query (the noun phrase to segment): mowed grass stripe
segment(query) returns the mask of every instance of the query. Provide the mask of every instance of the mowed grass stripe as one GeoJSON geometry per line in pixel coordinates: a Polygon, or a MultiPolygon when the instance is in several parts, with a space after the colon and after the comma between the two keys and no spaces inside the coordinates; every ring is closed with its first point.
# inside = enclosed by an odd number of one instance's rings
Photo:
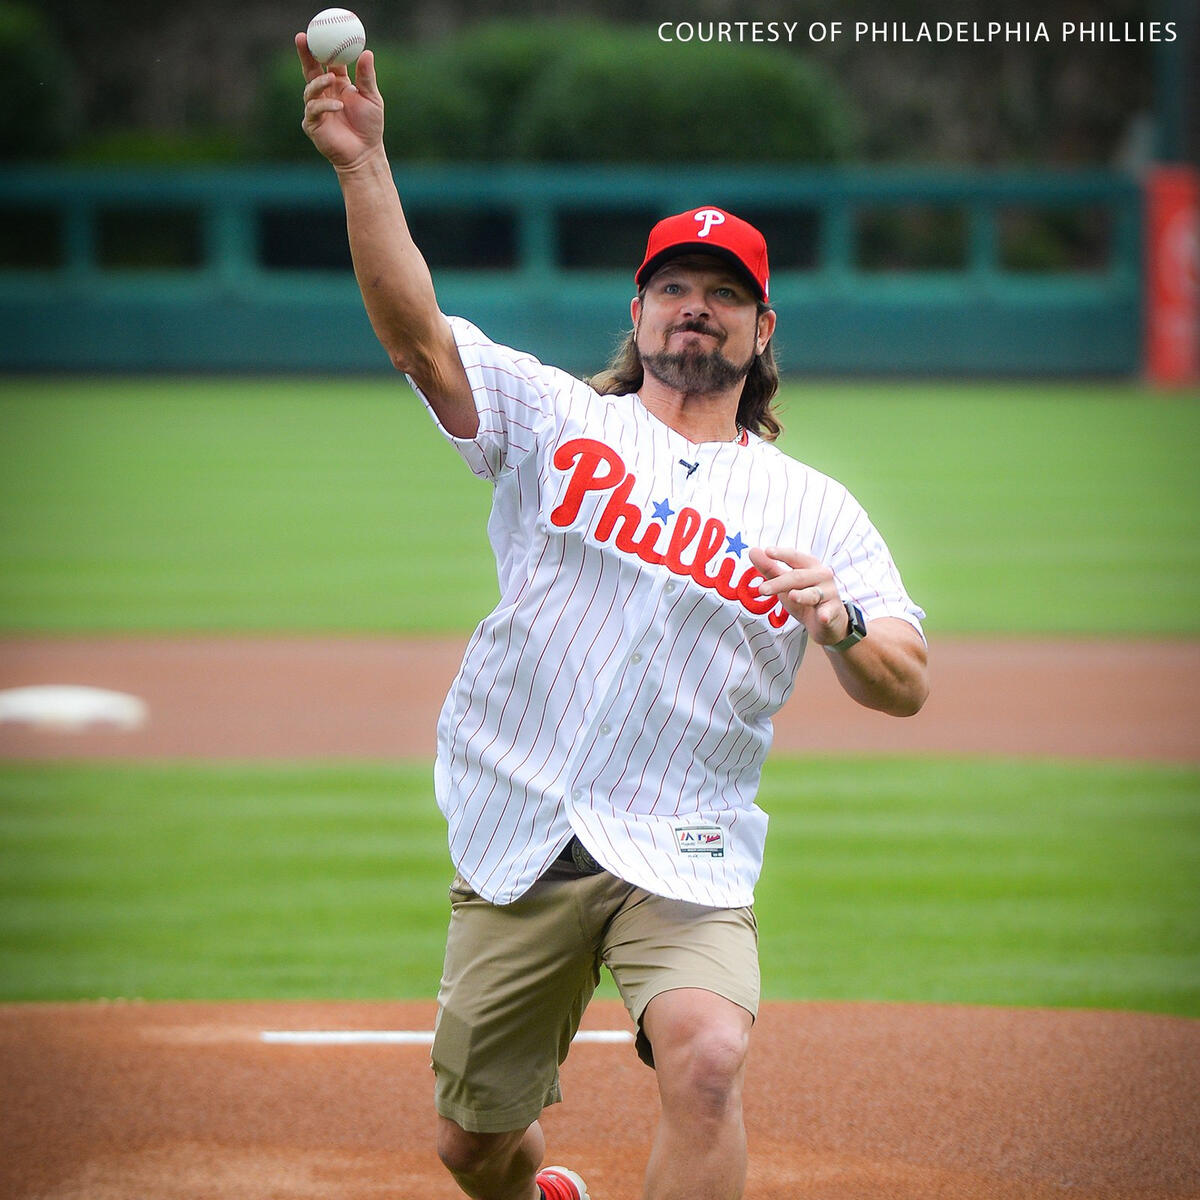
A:
{"type": "MultiPolygon", "coordinates": [[[[490,608],[498,592],[485,530],[491,488],[471,476],[400,378],[344,379],[9,379],[0,387],[0,629],[25,631],[348,630],[412,632],[469,630],[490,608]]],[[[936,631],[1163,635],[1200,634],[1200,482],[1192,449],[1200,440],[1200,405],[1196,393],[1164,396],[1129,385],[1067,384],[826,383],[790,383],[783,394],[784,450],[839,478],[860,498],[888,540],[910,588],[936,631]]]]}
{"type": "MultiPolygon", "coordinates": [[[[765,990],[769,997],[1108,1007],[1200,1015],[1200,772],[1180,767],[1012,761],[776,758],[765,772],[762,799],[773,821],[758,902],[765,990]]],[[[249,998],[421,998],[436,990],[450,876],[443,822],[432,800],[429,766],[7,766],[0,767],[0,997],[7,1000],[249,998]]]]}

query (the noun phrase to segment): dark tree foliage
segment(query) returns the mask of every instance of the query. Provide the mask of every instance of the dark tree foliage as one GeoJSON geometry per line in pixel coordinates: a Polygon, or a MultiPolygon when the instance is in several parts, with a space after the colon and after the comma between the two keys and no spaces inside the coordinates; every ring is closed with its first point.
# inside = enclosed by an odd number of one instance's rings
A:
{"type": "MultiPolygon", "coordinates": [[[[722,84],[736,69],[764,119],[761,156],[826,161],[850,150],[862,161],[958,164],[1109,164],[1125,152],[1154,106],[1155,47],[1147,42],[1067,43],[1056,35],[1062,21],[1140,23],[1163,15],[1163,5],[1193,9],[1190,0],[878,0],[833,4],[826,0],[773,0],[746,8],[725,0],[593,0],[502,0],[416,0],[403,4],[364,0],[358,7],[373,46],[395,48],[388,100],[405,92],[412,122],[461,129],[484,95],[499,112],[517,112],[518,93],[549,40],[555,62],[538,79],[545,109],[522,108],[518,130],[505,125],[499,142],[492,121],[483,118],[463,148],[472,156],[506,145],[512,157],[583,157],[584,139],[607,133],[611,157],[660,151],[627,138],[636,107],[662,106],[664,121],[691,137],[699,128],[659,86],[672,69],[688,75],[688,100],[719,120],[734,100],[722,84]],[[1046,21],[1056,34],[1048,45],[1003,39],[984,44],[904,44],[843,38],[815,45],[805,38],[789,47],[655,45],[658,22],[684,19],[797,21],[900,21],[1046,21]],[[764,79],[776,54],[800,67],[788,103],[816,108],[811,91],[825,92],[827,119],[805,132],[801,147],[780,148],[764,79]],[[445,38],[499,17],[525,22],[526,46],[487,59],[494,76],[484,81],[467,62],[450,62],[441,47],[445,38]],[[568,64],[555,41],[555,21],[571,16],[618,25],[568,64]],[[616,121],[608,130],[595,129],[597,108],[576,101],[577,89],[609,90],[616,121]],[[552,106],[565,104],[567,122],[555,130],[552,106]],[[421,83],[421,96],[401,82],[404,74],[421,83]]],[[[38,13],[50,32],[35,57],[6,52],[9,70],[30,68],[34,78],[17,86],[55,94],[50,127],[23,126],[5,135],[4,156],[133,157],[175,156],[254,158],[271,142],[273,87],[291,87],[292,125],[300,121],[299,78],[274,80],[294,34],[312,13],[280,0],[9,0],[0,9],[38,13]]],[[[756,136],[728,122],[711,145],[715,158],[729,157],[756,136]]]]}

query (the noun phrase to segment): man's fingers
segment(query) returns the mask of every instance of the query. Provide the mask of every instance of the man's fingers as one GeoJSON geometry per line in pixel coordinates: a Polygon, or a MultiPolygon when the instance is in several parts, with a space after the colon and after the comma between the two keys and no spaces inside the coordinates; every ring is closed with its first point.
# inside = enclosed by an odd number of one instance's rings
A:
{"type": "Polygon", "coordinates": [[[324,96],[330,99],[337,99],[339,108],[344,97],[357,91],[355,85],[349,81],[344,72],[339,73],[333,69],[321,73],[309,80],[304,89],[302,97],[306,104],[324,96]]]}
{"type": "Polygon", "coordinates": [[[380,100],[375,70],[373,52],[365,49],[360,55],[355,66],[354,82],[359,92],[373,100],[380,100]]]}
{"type": "Polygon", "coordinates": [[[306,80],[310,80],[324,73],[324,69],[308,50],[307,36],[305,32],[301,32],[295,35],[295,43],[299,60],[306,80]]]}
{"type": "Polygon", "coordinates": [[[798,587],[792,586],[787,592],[787,600],[798,607],[807,607],[818,609],[830,600],[829,590],[817,585],[806,585],[798,587]]]}
{"type": "MultiPolygon", "coordinates": [[[[813,580],[813,574],[821,569],[819,561],[812,559],[816,567],[790,565],[781,555],[770,549],[751,548],[750,553],[751,561],[763,577],[763,582],[757,586],[761,595],[785,595],[789,601],[799,605],[812,605],[820,603],[832,589],[826,588],[823,596],[818,596],[818,590],[813,580]]],[[[802,559],[809,560],[809,556],[801,555],[802,559]]]]}
{"type": "MultiPolygon", "coordinates": [[[[306,68],[306,84],[302,96],[306,104],[318,98],[328,89],[335,89],[333,96],[342,97],[355,92],[374,102],[381,102],[375,87],[375,77],[370,63],[366,72],[359,71],[356,77],[359,83],[351,82],[345,67],[333,67],[327,70],[316,63],[315,73],[309,73],[306,68]]],[[[336,108],[342,108],[341,98],[337,100],[336,108]]]]}
{"type": "Polygon", "coordinates": [[[303,100],[307,103],[319,97],[321,93],[333,83],[333,76],[327,73],[322,72],[307,82],[303,92],[303,100]]]}
{"type": "Polygon", "coordinates": [[[749,556],[753,564],[766,579],[770,579],[781,573],[782,566],[769,556],[766,551],[757,547],[752,547],[749,551],[749,556]]]}
{"type": "Polygon", "coordinates": [[[749,552],[749,557],[757,569],[768,579],[776,578],[791,570],[821,567],[819,560],[810,556],[775,547],[752,547],[749,552]]]}
{"type": "Polygon", "coordinates": [[[757,588],[760,595],[778,597],[797,619],[808,623],[814,620],[822,627],[831,628],[838,622],[841,611],[839,590],[832,571],[817,558],[799,551],[779,547],[750,548],[750,558],[762,578],[757,588]]]}
{"type": "Polygon", "coordinates": [[[764,553],[772,559],[785,564],[789,567],[799,569],[817,568],[822,565],[819,559],[796,550],[782,547],[769,546],[763,548],[764,553]]]}
{"type": "Polygon", "coordinates": [[[344,107],[342,101],[334,99],[318,99],[306,104],[303,125],[307,128],[316,128],[318,123],[317,119],[325,113],[339,111],[344,107]]]}

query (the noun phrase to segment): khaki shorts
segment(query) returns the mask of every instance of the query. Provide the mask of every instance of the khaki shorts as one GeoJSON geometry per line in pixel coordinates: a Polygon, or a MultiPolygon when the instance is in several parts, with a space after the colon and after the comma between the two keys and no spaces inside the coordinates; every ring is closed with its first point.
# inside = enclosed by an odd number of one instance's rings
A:
{"type": "Polygon", "coordinates": [[[522,897],[507,907],[489,904],[457,878],[451,888],[452,909],[432,1057],[437,1112],[470,1132],[506,1132],[527,1128],[547,1105],[561,1100],[558,1073],[604,965],[608,967],[638,1028],[638,1053],[651,1066],[651,1049],[640,1029],[642,1014],[655,995],[678,988],[700,988],[723,996],[756,1016],[759,998],[757,928],[752,909],[715,909],[656,896],[604,872],[581,876],[568,865],[556,864],[522,897]]]}

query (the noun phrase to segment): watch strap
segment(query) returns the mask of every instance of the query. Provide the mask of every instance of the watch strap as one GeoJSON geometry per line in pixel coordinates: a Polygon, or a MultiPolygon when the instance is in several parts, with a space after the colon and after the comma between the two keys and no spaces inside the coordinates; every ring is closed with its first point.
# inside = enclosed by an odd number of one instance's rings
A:
{"type": "Polygon", "coordinates": [[[851,601],[843,601],[849,621],[848,633],[841,641],[827,646],[826,649],[835,652],[843,652],[864,639],[867,635],[866,621],[862,610],[851,601]]]}

